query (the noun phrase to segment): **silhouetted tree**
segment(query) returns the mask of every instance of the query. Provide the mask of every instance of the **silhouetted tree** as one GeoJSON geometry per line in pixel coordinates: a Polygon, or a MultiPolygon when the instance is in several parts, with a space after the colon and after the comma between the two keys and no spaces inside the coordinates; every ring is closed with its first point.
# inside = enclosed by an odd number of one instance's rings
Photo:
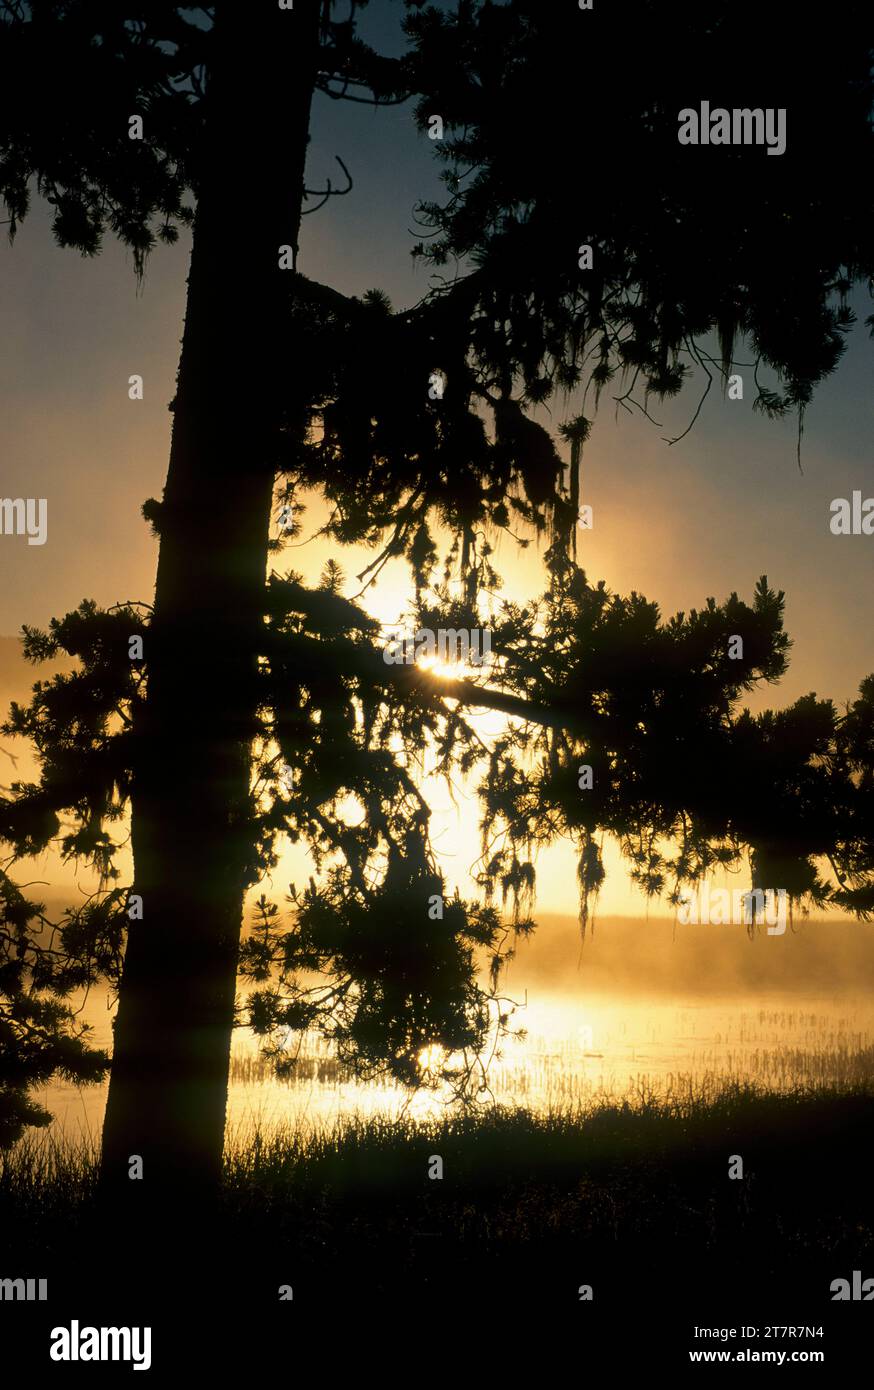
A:
{"type": "MultiPolygon", "coordinates": [[[[616,834],[640,883],[672,897],[714,863],[735,864],[751,850],[751,881],[866,915],[872,910],[872,680],[845,714],[811,696],[779,715],[738,712],[742,694],[785,670],[782,596],[762,580],[750,606],[736,598],[663,622],[656,605],[591,585],[573,559],[580,454],[590,423],[582,413],[566,422],[572,469],[525,408],[584,383],[587,360],[596,392],[621,368],[659,397],[681,389],[684,348],[707,369],[701,338],[716,327],[727,367],[738,332],[784,380],[782,395],[763,393],[767,409],[800,408],[840,355],[848,288],[865,275],[870,191],[860,179],[826,220],[833,185],[818,164],[797,184],[803,141],[837,142],[837,162],[870,152],[869,34],[855,5],[840,4],[841,60],[815,64],[831,103],[815,136],[804,105],[783,164],[759,151],[718,151],[690,177],[676,143],[675,108],[697,100],[671,41],[696,42],[710,67],[714,95],[736,92],[729,27],[737,5],[670,13],[641,2],[613,17],[532,4],[461,3],[451,20],[428,10],[410,17],[411,57],[381,60],[323,5],[300,0],[291,13],[216,3],[208,30],[173,5],[55,3],[2,6],[0,183],[15,225],[25,215],[30,178],[55,205],[57,239],[93,253],[106,226],[133,248],[138,270],[155,239],[194,217],[193,247],[167,488],[143,509],[161,539],[154,610],[82,608],[25,640],[28,656],[75,655],[82,669],[37,688],[29,709],[14,708],[7,729],[35,740],[43,777],[0,803],[0,832],[18,856],[47,846],[72,814],[65,852],[92,859],[105,890],[62,927],[59,971],[41,975],[32,932],[40,914],[6,891],[21,925],[4,936],[10,1018],[26,996],[100,977],[116,979],[126,937],[104,1144],[105,1177],[124,1180],[129,1153],[149,1154],[149,1194],[189,1195],[219,1175],[244,892],[275,864],[278,833],[307,842],[323,875],[295,898],[290,928],[266,898],[242,953],[242,974],[256,984],[246,1015],[261,1034],[319,1024],[352,1065],[415,1081],[423,1047],[441,1042],[451,1056],[443,1072],[463,1090],[476,1085],[475,1058],[490,1028],[506,1024],[497,975],[515,934],[530,930],[534,848],[565,832],[579,843],[583,918],[603,875],[596,831],[616,834]],[[454,281],[397,315],[377,291],[353,300],[278,267],[278,247],[297,245],[311,92],[316,88],[396,100],[420,94],[419,120],[438,109],[449,132],[450,202],[432,210],[432,259],[469,258],[454,281]],[[377,548],[369,579],[397,555],[412,564],[414,627],[477,628],[485,594],[497,588],[489,535],[520,526],[548,535],[546,594],[525,606],[503,604],[490,619],[497,662],[482,682],[386,664],[373,618],[343,594],[337,565],[311,590],[292,572],[265,578],[276,477],[283,503],[315,487],[333,504],[325,535],[377,548]],[[416,752],[429,747],[441,772],[483,773],[483,903],[446,900],[442,920],[427,911],[444,886],[428,838],[429,808],[414,777],[416,752]],[[130,803],[139,920],[128,921],[106,826],[130,803]],[[516,716],[493,748],[484,748],[464,710],[481,705],[516,716]],[[45,108],[44,74],[71,108],[62,148],[45,108]],[[585,155],[578,177],[566,153],[581,110],[604,122],[579,129],[585,155]],[[142,109],[152,136],[129,150],[127,117],[142,109]],[[811,217],[824,243],[800,266],[811,217]],[[144,635],[142,667],[127,659],[130,633],[144,635]],[[593,272],[577,268],[577,245],[594,244],[593,272]],[[593,766],[593,790],[579,793],[579,762],[593,766]],[[717,191],[744,179],[742,207],[717,191]],[[442,398],[427,395],[432,371],[445,374],[442,398]],[[742,636],[744,659],[729,659],[728,636],[742,636]],[[488,988],[475,973],[483,958],[493,967],[488,988]],[[435,524],[452,538],[443,557],[435,524]]],[[[19,1037],[6,1034],[1,1057],[24,1122],[19,1037]]]]}
{"type": "Polygon", "coordinates": [[[471,265],[474,271],[447,291],[471,320],[471,344],[496,390],[524,384],[524,399],[535,403],[584,383],[597,395],[621,370],[626,388],[619,399],[645,410],[649,399],[676,395],[696,365],[705,372],[709,391],[715,367],[727,379],[735,343],[743,337],[755,357],[756,406],[771,416],[804,411],[818,382],[837,365],[853,315],[847,297],[855,282],[870,285],[874,264],[870,237],[871,193],[861,172],[870,162],[874,21],[865,0],[842,0],[835,15],[841,57],[825,63],[818,37],[787,0],[707,4],[681,0],[667,11],[657,0],[594,7],[592,12],[530,0],[504,5],[484,0],[441,13],[430,6],[406,21],[415,45],[407,70],[422,129],[438,111],[445,133],[435,144],[450,197],[424,209],[434,235],[418,249],[435,265],[471,265]],[[778,154],[740,144],[689,146],[678,141],[678,113],[704,100],[712,108],[782,108],[786,114],[786,150],[778,154]],[[758,381],[760,366],[777,372],[779,390],[758,381]],[[592,268],[579,269],[580,246],[592,246],[592,268]],[[707,348],[708,333],[718,339],[718,359],[707,348]]]}

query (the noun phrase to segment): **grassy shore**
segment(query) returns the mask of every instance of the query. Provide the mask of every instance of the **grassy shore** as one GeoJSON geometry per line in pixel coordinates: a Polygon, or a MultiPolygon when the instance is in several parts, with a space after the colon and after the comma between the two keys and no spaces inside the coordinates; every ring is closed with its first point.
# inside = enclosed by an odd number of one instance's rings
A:
{"type": "MultiPolygon", "coordinates": [[[[874,1087],[800,1088],[779,1095],[736,1084],[654,1097],[644,1094],[543,1114],[519,1110],[447,1115],[437,1123],[354,1119],[302,1139],[291,1133],[256,1134],[228,1146],[219,1221],[242,1266],[268,1270],[304,1288],[321,1283],[341,1257],[346,1267],[365,1269],[371,1292],[412,1284],[430,1287],[459,1262],[482,1269],[521,1265],[554,1283],[591,1282],[586,1272],[612,1271],[629,1259],[705,1260],[759,1279],[793,1277],[806,1268],[834,1268],[833,1278],[867,1261],[874,1276],[874,1202],[870,1175],[874,1142],[874,1087]],[[733,1155],[743,1159],[743,1180],[728,1178],[733,1155]],[[435,1155],[443,1161],[443,1179],[429,1178],[435,1155]]],[[[85,1146],[60,1146],[39,1138],[23,1141],[0,1161],[0,1249],[4,1265],[52,1259],[86,1243],[95,1199],[96,1153],[85,1146]]]]}

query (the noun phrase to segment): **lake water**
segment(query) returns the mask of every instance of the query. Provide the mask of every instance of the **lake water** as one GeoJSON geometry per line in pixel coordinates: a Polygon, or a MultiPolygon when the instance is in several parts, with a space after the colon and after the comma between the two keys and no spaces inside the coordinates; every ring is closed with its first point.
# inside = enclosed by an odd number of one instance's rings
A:
{"type": "MultiPolygon", "coordinates": [[[[584,1101],[600,1094],[665,1093],[684,1087],[731,1078],[753,1081],[773,1090],[801,1083],[847,1082],[874,1075],[874,1004],[869,996],[806,994],[796,990],[742,998],[705,996],[659,997],[604,992],[544,993],[517,1011],[512,1024],[528,1030],[525,1039],[506,1039],[487,1071],[490,1089],[496,1103],[541,1109],[584,1101]]],[[[251,1129],[290,1125],[305,1132],[354,1114],[421,1117],[442,1112],[446,1099],[425,1091],[412,1095],[391,1084],[361,1084],[343,1075],[328,1043],[314,1036],[303,1038],[295,1075],[280,1081],[260,1056],[255,1038],[241,1030],[235,1040],[230,1073],[229,1135],[242,1140],[251,1129]]],[[[107,1088],[60,1085],[45,1089],[40,1096],[56,1118],[47,1135],[99,1137],[107,1088]]],[[[106,1046],[110,1040],[110,1016],[104,1001],[90,1001],[87,1018],[95,1025],[95,1043],[106,1046]]]]}

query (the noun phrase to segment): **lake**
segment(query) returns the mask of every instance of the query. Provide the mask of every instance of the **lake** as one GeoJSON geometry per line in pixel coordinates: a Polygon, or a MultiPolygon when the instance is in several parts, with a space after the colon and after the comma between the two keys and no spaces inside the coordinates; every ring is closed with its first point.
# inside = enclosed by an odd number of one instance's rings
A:
{"type": "MultiPolygon", "coordinates": [[[[874,1069],[874,1003],[864,996],[787,992],[745,997],[709,995],[647,998],[637,993],[562,993],[541,991],[514,1014],[513,1025],[527,1029],[526,1037],[507,1039],[487,1070],[490,1092],[496,1103],[542,1109],[565,1106],[603,1095],[660,1095],[730,1079],[748,1080],[774,1090],[798,1084],[842,1083],[870,1077],[874,1069]]],[[[421,1117],[443,1111],[445,1098],[426,1091],[411,1095],[393,1084],[360,1083],[343,1074],[328,1042],[312,1034],[301,1038],[294,1075],[277,1080],[252,1035],[241,1029],[235,1040],[230,1068],[229,1136],[242,1140],[256,1126],[264,1130],[289,1125],[306,1132],[356,1114],[421,1117]]],[[[46,1136],[99,1137],[107,1088],[54,1085],[37,1094],[56,1117],[46,1136]]],[[[99,1045],[110,1045],[110,1016],[104,1000],[91,1000],[87,1011],[99,1045]]]]}

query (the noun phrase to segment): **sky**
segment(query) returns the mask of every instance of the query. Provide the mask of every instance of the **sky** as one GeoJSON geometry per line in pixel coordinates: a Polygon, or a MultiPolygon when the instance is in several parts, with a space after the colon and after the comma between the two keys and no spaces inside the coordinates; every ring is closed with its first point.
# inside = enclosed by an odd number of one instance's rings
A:
{"type": "MultiPolygon", "coordinates": [[[[871,371],[874,350],[863,321],[872,308],[858,295],[859,321],[838,371],[818,392],[806,418],[799,472],[795,421],[771,422],[752,410],[752,371],[741,369],[745,399],[731,402],[714,386],[691,433],[671,447],[663,439],[686,428],[702,388],[694,382],[666,409],[651,407],[662,428],[618,408],[606,392],[583,461],[582,501],[593,507],[594,528],[580,537],[579,559],[590,577],[624,593],[636,588],[669,613],[737,592],[749,600],[759,574],[786,592],[786,627],[794,642],[789,671],[780,684],[752,697],[752,707],[783,706],[811,690],[844,703],[874,666],[871,613],[874,588],[874,536],[832,536],[829,503],[838,497],[873,496],[871,371]]],[[[43,625],[88,597],[103,605],[152,598],[157,546],[138,510],[147,497],[161,495],[167,460],[172,397],[183,318],[189,239],[154,253],[139,291],[130,257],[112,241],[92,260],[53,245],[46,208],[36,200],[13,245],[0,239],[0,302],[5,330],[0,343],[0,496],[48,499],[48,538],[45,546],[29,546],[24,537],[0,536],[0,638],[13,638],[23,623],[43,625]],[[128,399],[128,377],[136,373],[144,379],[144,400],[128,399]]],[[[432,142],[416,131],[410,105],[376,110],[316,96],[306,179],[316,189],[338,174],[334,156],[342,157],[354,179],[353,191],[304,219],[299,265],[305,274],[353,295],[378,286],[399,309],[423,297],[429,272],[411,260],[417,202],[440,194],[432,142]]],[[[543,576],[535,546],[523,555],[505,538],[495,558],[512,598],[539,593],[543,576]]],[[[559,851],[543,862],[539,900],[545,911],[574,911],[573,860],[559,851]]],[[[475,807],[466,808],[461,830],[445,797],[436,829],[462,882],[466,874],[462,849],[475,831],[475,807]]],[[[365,18],[365,36],[386,51],[398,51],[400,2],[376,0],[365,18]]],[[[609,880],[601,901],[606,913],[644,910],[608,857],[609,880]]],[[[398,617],[403,579],[397,568],[367,600],[386,621],[398,617]]],[[[0,694],[23,693],[11,643],[0,640],[0,694]]],[[[315,579],[329,552],[318,544],[290,551],[287,562],[315,579]]],[[[554,427],[580,409],[573,400],[539,412],[541,423],[554,427]]],[[[349,574],[367,562],[361,551],[339,558],[349,574]]]]}

